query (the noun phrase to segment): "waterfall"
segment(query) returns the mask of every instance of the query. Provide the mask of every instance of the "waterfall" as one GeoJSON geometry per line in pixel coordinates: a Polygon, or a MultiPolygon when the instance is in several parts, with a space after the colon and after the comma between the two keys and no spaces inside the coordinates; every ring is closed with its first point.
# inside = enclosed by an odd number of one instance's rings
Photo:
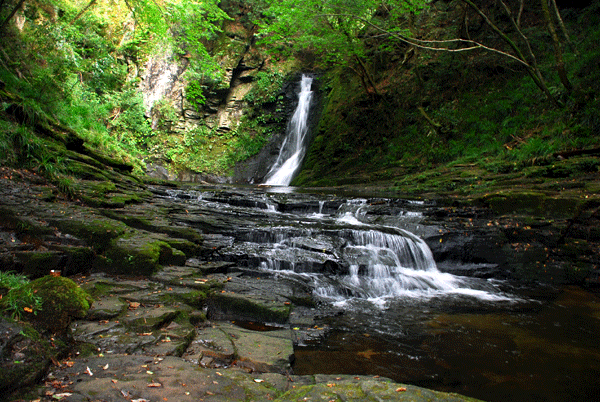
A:
{"type": "Polygon", "coordinates": [[[431,250],[423,239],[416,234],[403,228],[402,219],[414,222],[415,216],[423,216],[420,211],[407,210],[397,211],[389,200],[360,198],[341,200],[334,196],[322,197],[286,194],[269,188],[267,192],[249,192],[245,190],[209,192],[166,190],[169,197],[197,205],[197,216],[212,216],[207,225],[223,235],[214,239],[219,248],[218,257],[226,261],[237,261],[243,268],[267,270],[277,276],[292,278],[312,290],[317,297],[339,303],[367,300],[378,304],[397,299],[427,299],[439,297],[466,297],[489,301],[511,300],[511,296],[498,291],[495,281],[459,276],[439,270],[431,250]]]}
{"type": "Polygon", "coordinates": [[[308,130],[308,121],[310,105],[312,97],[311,84],[312,86],[312,78],[303,74],[300,84],[300,88],[298,105],[288,125],[286,137],[283,143],[276,161],[266,176],[265,185],[286,186],[290,184],[294,176],[301,166],[302,161],[306,151],[306,138],[308,130]]]}

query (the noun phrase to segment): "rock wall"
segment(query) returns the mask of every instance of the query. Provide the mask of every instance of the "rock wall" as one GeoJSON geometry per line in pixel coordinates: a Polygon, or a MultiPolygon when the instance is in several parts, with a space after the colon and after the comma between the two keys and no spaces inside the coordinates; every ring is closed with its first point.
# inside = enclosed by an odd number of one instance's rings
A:
{"type": "MultiPolygon", "coordinates": [[[[185,56],[178,56],[170,46],[150,58],[143,67],[141,88],[143,93],[146,116],[151,119],[153,131],[159,127],[160,112],[157,107],[160,103],[169,105],[175,112],[177,119],[169,128],[169,132],[175,135],[201,127],[222,134],[236,128],[244,114],[248,112],[249,104],[243,99],[253,87],[254,76],[265,66],[265,56],[253,45],[254,33],[235,21],[227,23],[221,36],[211,47],[213,57],[224,71],[220,82],[209,87],[205,94],[206,100],[204,105],[198,107],[189,102],[186,96],[187,81],[185,73],[191,61],[185,56]]],[[[159,159],[148,161],[147,172],[151,177],[169,180],[200,182],[229,182],[231,178],[205,174],[199,174],[191,171],[169,172],[167,161],[159,159]]]]}

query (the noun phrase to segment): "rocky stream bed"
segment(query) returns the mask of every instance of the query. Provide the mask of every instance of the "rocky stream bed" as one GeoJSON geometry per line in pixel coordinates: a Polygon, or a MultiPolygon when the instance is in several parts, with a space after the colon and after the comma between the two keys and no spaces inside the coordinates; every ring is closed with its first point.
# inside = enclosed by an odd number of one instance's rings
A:
{"type": "MultiPolygon", "coordinates": [[[[440,392],[398,383],[376,375],[294,374],[294,347],[327,337],[328,329],[322,317],[341,313],[320,303],[306,281],[258,269],[255,252],[233,247],[233,243],[250,238],[244,233],[259,230],[249,207],[285,212],[337,209],[347,201],[345,197],[321,194],[316,198],[309,194],[265,196],[263,189],[251,188],[241,192],[225,186],[202,185],[178,187],[165,183],[146,185],[124,174],[118,181],[81,180],[78,197],[70,201],[33,173],[2,169],[0,188],[0,262],[3,271],[12,270],[37,278],[56,271],[78,283],[95,300],[85,317],[71,317],[63,333],[43,333],[44,341],[22,335],[27,324],[1,319],[2,347],[0,354],[4,383],[0,385],[4,400],[124,401],[249,400],[415,400],[472,400],[457,394],[440,392]],[[239,208],[235,222],[227,216],[190,202],[201,191],[209,201],[239,208]],[[31,371],[17,376],[5,375],[25,366],[31,371]]],[[[597,280],[597,207],[591,204],[550,219],[536,215],[500,214],[491,207],[372,198],[365,201],[374,208],[369,212],[372,219],[380,222],[403,211],[419,212],[419,220],[403,222],[428,243],[441,271],[482,279],[496,278],[517,281],[542,281],[552,284],[578,284],[593,288],[597,280]]],[[[297,247],[313,254],[335,255],[335,249],[320,249],[319,238],[297,247]]],[[[321,272],[345,268],[332,257],[315,268],[321,272]]],[[[497,196],[488,203],[507,206],[497,196]]],[[[355,350],[357,355],[369,356],[369,350],[355,350]]],[[[511,200],[529,205],[536,200],[511,200]]],[[[590,308],[597,312],[596,302],[590,308]]]]}

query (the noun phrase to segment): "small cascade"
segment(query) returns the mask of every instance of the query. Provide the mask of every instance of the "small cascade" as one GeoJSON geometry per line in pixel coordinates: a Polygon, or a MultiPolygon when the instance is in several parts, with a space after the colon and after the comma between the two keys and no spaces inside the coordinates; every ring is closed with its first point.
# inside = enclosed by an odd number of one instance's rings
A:
{"type": "Polygon", "coordinates": [[[485,300],[507,300],[507,296],[498,292],[494,284],[482,279],[458,276],[439,270],[429,247],[421,237],[403,228],[402,219],[408,220],[413,227],[421,214],[414,211],[401,211],[390,209],[386,200],[369,200],[360,198],[347,200],[327,200],[311,198],[301,203],[289,203],[289,196],[277,193],[243,194],[237,191],[206,193],[172,191],[168,193],[171,197],[197,203],[199,214],[211,216],[209,228],[213,231],[217,229],[231,241],[219,243],[219,258],[237,262],[247,269],[258,269],[299,280],[312,289],[317,297],[343,303],[349,300],[364,299],[377,303],[396,298],[410,298],[419,299],[460,295],[485,300]],[[386,219],[382,218],[381,211],[394,212],[386,219]]]}
{"type": "Polygon", "coordinates": [[[301,89],[298,98],[299,98],[298,105],[287,128],[287,134],[279,153],[277,160],[266,175],[265,185],[288,186],[301,166],[306,150],[306,139],[308,131],[308,120],[311,101],[313,93],[311,87],[313,78],[303,74],[300,85],[301,89]]]}

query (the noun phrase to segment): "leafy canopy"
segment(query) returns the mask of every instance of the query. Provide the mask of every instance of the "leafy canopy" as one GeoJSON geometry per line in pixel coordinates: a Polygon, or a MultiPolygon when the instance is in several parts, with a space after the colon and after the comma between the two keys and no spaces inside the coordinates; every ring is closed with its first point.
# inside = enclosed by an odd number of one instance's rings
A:
{"type": "Polygon", "coordinates": [[[396,30],[408,14],[418,12],[430,2],[426,0],[310,0],[269,0],[264,19],[260,22],[263,41],[278,51],[291,52],[306,50],[314,52],[323,62],[334,64],[344,63],[354,57],[365,57],[365,50],[363,38],[371,24],[381,25],[388,30],[396,30]]]}

